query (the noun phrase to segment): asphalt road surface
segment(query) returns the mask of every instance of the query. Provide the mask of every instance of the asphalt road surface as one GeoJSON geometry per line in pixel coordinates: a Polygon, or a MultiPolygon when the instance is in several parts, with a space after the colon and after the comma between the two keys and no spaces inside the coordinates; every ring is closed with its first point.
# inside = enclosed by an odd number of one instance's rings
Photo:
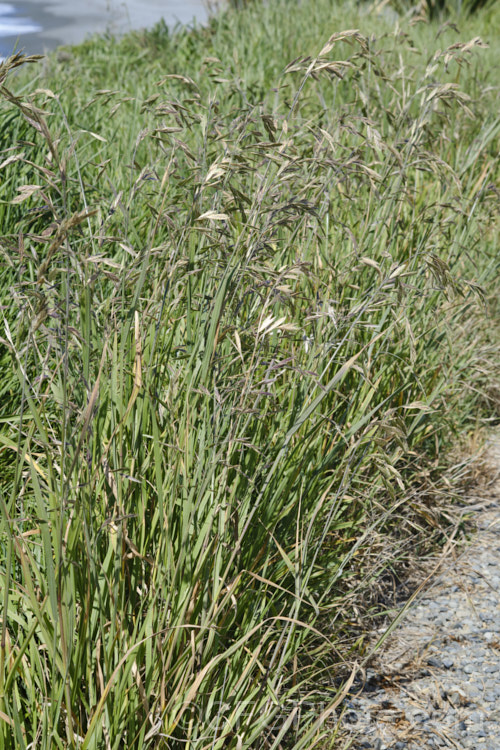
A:
{"type": "Polygon", "coordinates": [[[132,29],[146,28],[150,27],[163,18],[170,27],[177,23],[190,24],[195,18],[201,23],[207,18],[207,9],[204,0],[48,0],[23,0],[19,2],[0,2],[0,56],[6,56],[16,49],[21,49],[28,53],[42,53],[63,44],[76,44],[82,41],[90,34],[109,32],[120,35],[132,29]]]}

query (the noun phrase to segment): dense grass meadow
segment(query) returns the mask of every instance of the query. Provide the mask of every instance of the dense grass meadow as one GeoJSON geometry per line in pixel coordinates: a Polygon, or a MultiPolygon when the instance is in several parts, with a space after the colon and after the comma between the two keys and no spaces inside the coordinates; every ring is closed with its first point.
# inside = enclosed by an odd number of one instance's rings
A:
{"type": "Polygon", "coordinates": [[[40,60],[16,55],[0,64],[0,602],[0,748],[35,748],[219,750],[340,747],[336,729],[342,699],[360,679],[372,651],[370,633],[379,626],[406,569],[457,533],[453,508],[474,473],[471,452],[500,417],[498,271],[500,16],[489,6],[471,15],[407,12],[319,0],[274,0],[220,13],[204,28],[171,32],[162,26],[121,39],[99,38],[40,60]]]}

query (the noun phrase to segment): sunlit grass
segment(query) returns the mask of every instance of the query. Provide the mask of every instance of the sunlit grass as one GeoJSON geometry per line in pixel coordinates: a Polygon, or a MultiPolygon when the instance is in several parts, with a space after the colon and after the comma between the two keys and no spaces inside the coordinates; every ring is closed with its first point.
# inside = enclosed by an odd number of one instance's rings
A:
{"type": "Polygon", "coordinates": [[[363,660],[363,640],[382,577],[412,555],[422,555],[442,538],[450,502],[467,473],[467,462],[451,465],[450,451],[498,415],[498,358],[491,300],[498,272],[498,169],[497,56],[478,37],[479,17],[466,35],[432,26],[387,27],[379,17],[318,1],[298,6],[277,2],[223,15],[204,29],[170,35],[163,29],[105,42],[96,40],[12,75],[17,58],[0,67],[2,103],[0,214],[2,225],[2,418],[0,436],[3,613],[0,658],[0,747],[169,748],[312,747],[333,735],[334,712],[363,660]]]}

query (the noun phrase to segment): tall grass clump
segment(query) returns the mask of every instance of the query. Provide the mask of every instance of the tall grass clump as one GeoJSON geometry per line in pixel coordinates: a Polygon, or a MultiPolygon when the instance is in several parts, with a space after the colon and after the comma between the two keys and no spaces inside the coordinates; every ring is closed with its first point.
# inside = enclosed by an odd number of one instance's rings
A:
{"type": "Polygon", "coordinates": [[[498,412],[496,342],[489,330],[490,298],[497,272],[498,117],[482,81],[481,55],[490,54],[481,40],[444,46],[413,30],[341,31],[318,2],[295,7],[278,3],[221,15],[199,31],[134,35],[120,42],[89,42],[61,62],[14,56],[0,65],[2,109],[0,202],[2,304],[1,533],[0,747],[5,748],[311,748],[332,737],[336,710],[358,672],[368,620],[384,577],[410,556],[422,554],[445,535],[449,500],[467,465],[450,461],[448,451],[498,412]],[[290,32],[311,20],[303,39],[275,44],[280,7],[290,32]],[[299,43],[304,51],[286,65],[280,55],[299,43]],[[239,33],[240,24],[251,24],[252,39],[239,33]]]}

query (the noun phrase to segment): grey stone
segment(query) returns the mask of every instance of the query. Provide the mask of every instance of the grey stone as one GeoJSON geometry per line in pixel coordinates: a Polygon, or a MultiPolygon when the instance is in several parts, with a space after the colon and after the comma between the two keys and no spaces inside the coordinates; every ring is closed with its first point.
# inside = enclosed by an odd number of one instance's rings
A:
{"type": "MultiPolygon", "coordinates": [[[[472,547],[459,555],[457,563],[451,562],[448,571],[439,577],[421,602],[409,610],[393,637],[401,632],[401,653],[424,656],[410,680],[404,670],[405,657],[398,656],[399,661],[390,662],[390,673],[396,677],[388,688],[380,687],[385,684],[371,668],[370,675],[371,690],[361,694],[360,701],[349,705],[359,722],[354,731],[365,728],[362,745],[354,743],[353,748],[404,750],[428,750],[432,748],[455,747],[465,750],[500,750],[500,597],[500,502],[477,512],[477,534],[472,547]],[[415,739],[407,731],[408,721],[415,731],[415,739]]],[[[494,489],[500,498],[500,481],[494,489]]],[[[500,466],[500,440],[497,454],[500,466]]],[[[344,725],[348,729],[348,717],[344,725]]]]}

